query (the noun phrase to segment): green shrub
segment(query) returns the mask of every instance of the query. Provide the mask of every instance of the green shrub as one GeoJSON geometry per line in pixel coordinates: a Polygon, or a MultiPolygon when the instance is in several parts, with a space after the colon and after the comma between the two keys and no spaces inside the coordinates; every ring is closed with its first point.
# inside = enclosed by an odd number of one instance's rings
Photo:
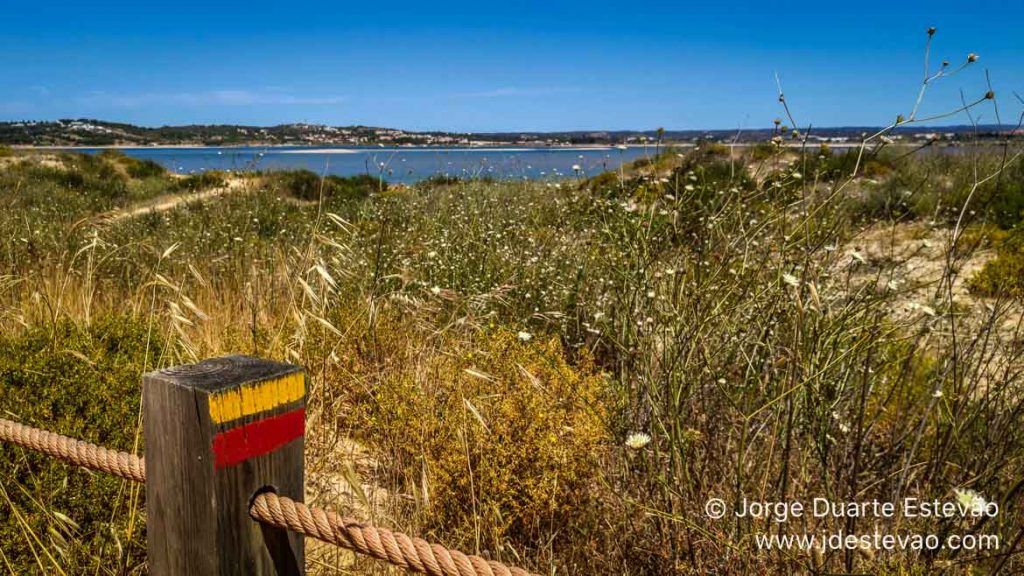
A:
{"type": "Polygon", "coordinates": [[[198,191],[213,188],[221,187],[226,185],[227,176],[224,172],[217,170],[210,170],[178,179],[174,184],[174,188],[179,191],[198,191]]]}
{"type": "Polygon", "coordinates": [[[113,149],[105,149],[97,155],[99,159],[116,167],[118,166],[124,169],[125,173],[132,178],[141,179],[157,177],[166,175],[166,169],[159,164],[153,161],[144,159],[140,159],[129,156],[119,150],[113,149]]]}
{"type": "Polygon", "coordinates": [[[986,297],[1012,297],[1019,298],[1024,297],[1024,231],[1018,230],[1011,233],[999,233],[995,234],[997,251],[996,257],[990,260],[969,280],[968,287],[973,294],[986,297]]]}
{"type": "Polygon", "coordinates": [[[317,200],[320,196],[320,191],[323,186],[323,179],[317,174],[308,170],[292,170],[272,173],[269,178],[270,182],[282,192],[293,197],[305,200],[317,200]]]}
{"type": "Polygon", "coordinates": [[[61,158],[65,169],[50,169],[50,176],[62,186],[76,191],[92,193],[111,200],[123,197],[128,190],[126,177],[108,159],[115,155],[110,151],[106,151],[105,155],[73,154],[62,154],[61,158]]]}
{"type": "Polygon", "coordinates": [[[128,160],[125,164],[128,174],[132,177],[138,179],[142,179],[163,176],[167,174],[166,169],[161,165],[151,160],[143,159],[128,158],[128,160]]]}
{"type": "Polygon", "coordinates": [[[772,142],[759,142],[750,147],[750,154],[751,158],[756,161],[761,161],[770,158],[779,154],[781,149],[772,142]]]}
{"type": "Polygon", "coordinates": [[[978,250],[995,249],[1001,248],[1004,243],[1012,234],[993,224],[983,223],[969,226],[962,232],[957,243],[956,250],[957,257],[967,257],[978,250]]]}
{"type": "Polygon", "coordinates": [[[988,209],[991,219],[1001,227],[1005,229],[1020,227],[1024,219],[1024,163],[1017,161],[1014,165],[1009,167],[1005,173],[991,185],[992,191],[992,199],[988,209]]]}
{"type": "Polygon", "coordinates": [[[1001,253],[995,258],[986,263],[982,269],[969,281],[969,288],[972,293],[979,296],[994,297],[1004,296],[1017,297],[1024,297],[1024,253],[1017,252],[1001,253]]]}
{"type": "Polygon", "coordinates": [[[581,183],[581,188],[585,188],[595,192],[599,192],[620,191],[624,187],[619,173],[615,172],[604,172],[596,176],[589,178],[581,183]]]}
{"type": "Polygon", "coordinates": [[[326,177],[325,195],[331,199],[338,199],[346,201],[365,199],[375,192],[382,192],[388,189],[387,183],[368,175],[357,175],[348,177],[332,176],[326,177]]]}
{"type": "Polygon", "coordinates": [[[730,148],[725,144],[717,142],[704,142],[699,145],[700,150],[706,158],[726,158],[730,156],[730,148]]]}
{"type": "Polygon", "coordinates": [[[429,177],[419,181],[417,184],[418,187],[428,190],[445,186],[450,186],[458,184],[463,180],[457,176],[445,174],[434,174],[429,177]]]}
{"type": "Polygon", "coordinates": [[[913,192],[900,186],[898,182],[888,182],[882,185],[872,186],[866,186],[854,209],[855,215],[866,221],[911,219],[920,215],[915,212],[912,200],[913,192]]]}
{"type": "MultiPolygon", "coordinates": [[[[66,321],[54,327],[43,326],[0,338],[0,403],[7,418],[119,450],[132,451],[136,438],[142,374],[160,355],[160,340],[150,339],[146,324],[126,318],[108,317],[83,328],[66,321]]],[[[105,561],[129,567],[144,562],[145,541],[139,512],[144,508],[140,500],[130,509],[124,491],[125,481],[103,474],[92,474],[31,451],[4,444],[0,446],[0,536],[6,561],[19,573],[56,573],[57,567],[47,559],[50,553],[66,573],[87,573],[105,561]],[[130,516],[135,515],[132,537],[126,538],[127,524],[130,516]],[[29,536],[32,531],[40,541],[29,536]]]]}
{"type": "Polygon", "coordinates": [[[280,191],[299,199],[309,201],[318,201],[321,197],[321,191],[325,200],[339,199],[344,200],[354,200],[366,198],[374,192],[386,190],[388,185],[375,177],[364,175],[360,175],[348,177],[332,176],[323,177],[309,170],[294,170],[290,171],[273,172],[269,177],[270,184],[280,191]]]}

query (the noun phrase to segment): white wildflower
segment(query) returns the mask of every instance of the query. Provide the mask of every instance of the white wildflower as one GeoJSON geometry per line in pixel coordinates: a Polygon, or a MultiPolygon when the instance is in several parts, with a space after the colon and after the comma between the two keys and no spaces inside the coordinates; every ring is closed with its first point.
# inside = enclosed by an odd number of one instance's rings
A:
{"type": "Polygon", "coordinates": [[[794,287],[800,287],[800,280],[796,277],[785,272],[782,276],[783,281],[787,284],[794,287]]]}
{"type": "Polygon", "coordinates": [[[517,335],[518,339],[523,342],[527,342],[531,340],[533,336],[531,333],[524,331],[519,331],[517,335]]]}
{"type": "Polygon", "coordinates": [[[439,295],[441,292],[441,288],[437,286],[433,286],[430,290],[433,295],[439,295]]]}
{"type": "Polygon", "coordinates": [[[626,446],[635,450],[641,449],[651,442],[651,438],[648,434],[642,433],[630,433],[625,442],[626,446]]]}
{"type": "Polygon", "coordinates": [[[978,515],[984,514],[988,506],[988,502],[976,491],[969,489],[954,489],[958,503],[965,508],[969,509],[973,515],[978,515]]]}

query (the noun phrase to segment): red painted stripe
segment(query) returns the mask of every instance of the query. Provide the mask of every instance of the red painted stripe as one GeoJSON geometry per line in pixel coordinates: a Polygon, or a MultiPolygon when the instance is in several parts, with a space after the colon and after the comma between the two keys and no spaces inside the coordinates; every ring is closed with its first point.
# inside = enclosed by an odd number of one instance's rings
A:
{"type": "Polygon", "coordinates": [[[292,411],[253,422],[218,433],[213,440],[213,449],[215,457],[215,470],[238,464],[248,459],[271,452],[287,443],[304,435],[304,407],[292,411]]]}

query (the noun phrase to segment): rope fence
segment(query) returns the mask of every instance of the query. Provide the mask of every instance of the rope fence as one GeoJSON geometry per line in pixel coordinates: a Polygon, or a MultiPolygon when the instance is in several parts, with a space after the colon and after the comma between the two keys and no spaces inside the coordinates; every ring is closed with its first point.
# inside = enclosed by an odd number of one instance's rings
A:
{"type": "MultiPolygon", "coordinates": [[[[397,532],[373,526],[364,522],[311,506],[271,492],[256,495],[249,509],[249,517],[263,524],[288,530],[381,560],[409,571],[436,576],[535,576],[525,570],[454,550],[397,532]]],[[[142,483],[146,481],[145,462],[139,456],[114,450],[0,418],[0,440],[40,452],[78,466],[142,483]]]]}

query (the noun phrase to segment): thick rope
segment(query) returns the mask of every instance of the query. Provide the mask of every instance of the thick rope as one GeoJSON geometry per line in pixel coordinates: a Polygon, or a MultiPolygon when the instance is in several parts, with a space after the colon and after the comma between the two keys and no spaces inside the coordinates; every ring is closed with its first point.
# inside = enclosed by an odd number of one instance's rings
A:
{"type": "Polygon", "coordinates": [[[385,561],[410,571],[424,573],[434,576],[531,576],[527,571],[453,550],[396,532],[370,525],[354,519],[341,517],[333,512],[321,510],[273,493],[263,493],[255,498],[249,514],[260,522],[293,531],[385,561]]]}
{"type": "Polygon", "coordinates": [[[85,468],[107,473],[139,482],[145,482],[145,469],[144,460],[136,455],[112,450],[57,434],[24,425],[4,419],[0,419],[0,440],[35,450],[85,468]]]}
{"type": "MultiPolygon", "coordinates": [[[[250,516],[261,523],[289,530],[367,555],[411,571],[436,576],[533,576],[527,571],[450,549],[399,533],[348,518],[271,493],[262,493],[255,498],[249,510],[250,516]]],[[[144,460],[136,455],[116,451],[0,418],[0,440],[38,451],[79,466],[144,483],[146,478],[144,460]]]]}

